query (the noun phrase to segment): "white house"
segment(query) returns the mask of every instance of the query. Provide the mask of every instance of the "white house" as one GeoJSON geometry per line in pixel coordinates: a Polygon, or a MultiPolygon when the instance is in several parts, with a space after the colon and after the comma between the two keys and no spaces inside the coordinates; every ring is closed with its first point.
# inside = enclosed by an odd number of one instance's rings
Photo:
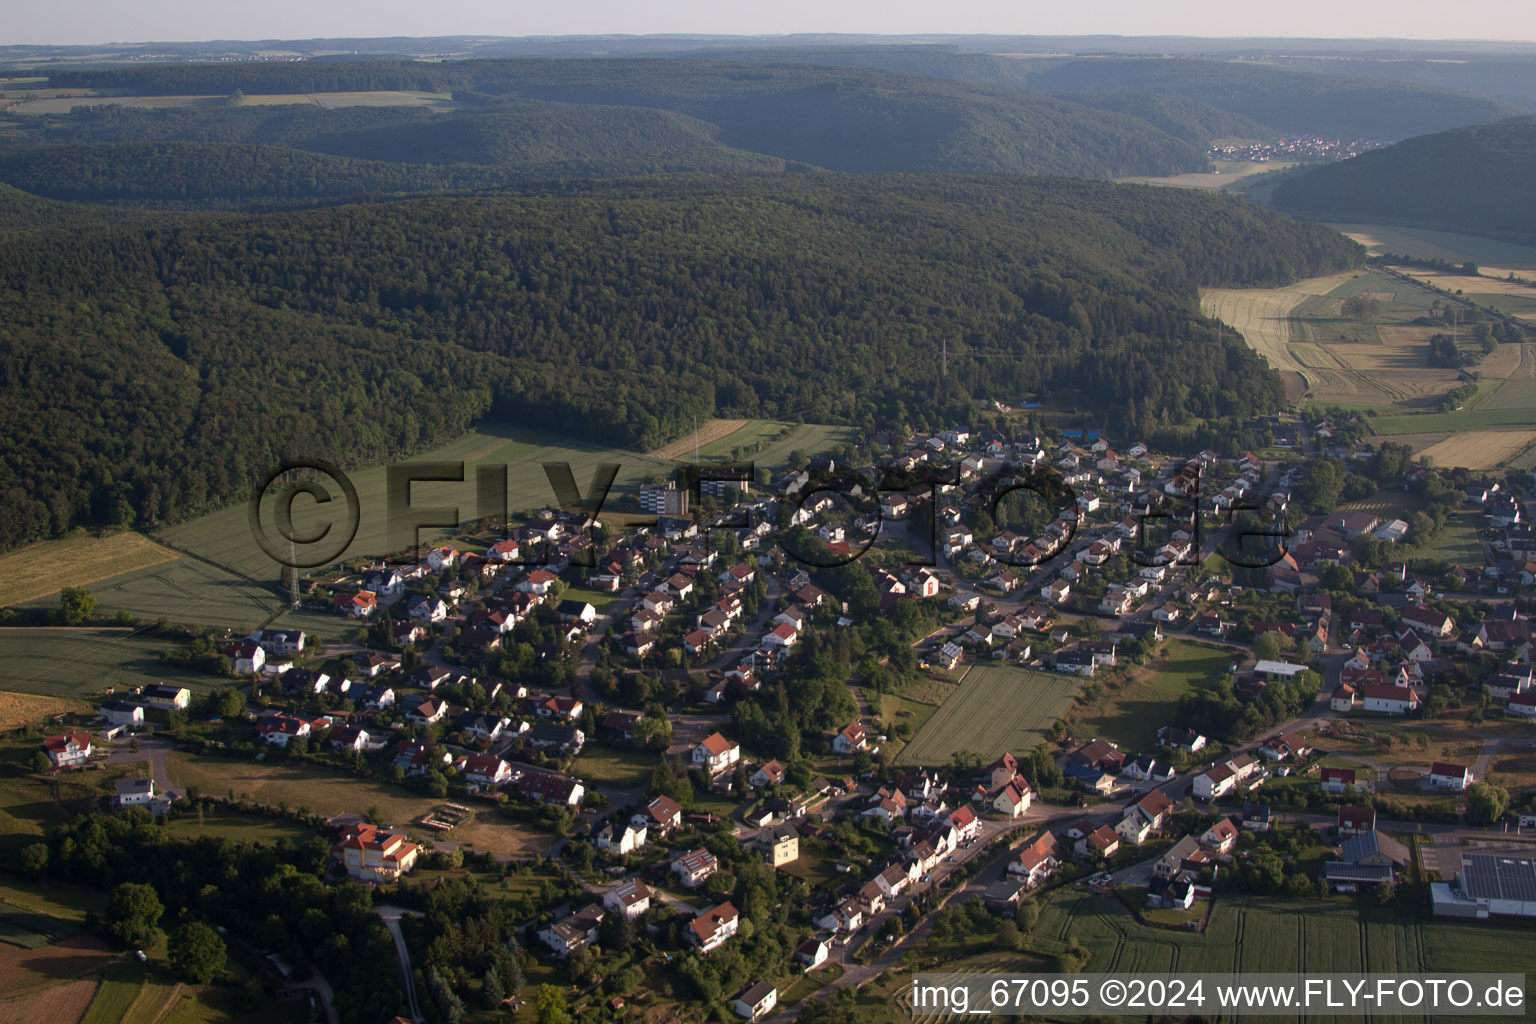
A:
{"type": "Polygon", "coordinates": [[[740,1016],[749,1021],[759,1020],[772,1011],[777,1004],[777,988],[764,980],[748,988],[732,1001],[732,1008],[740,1016]]]}
{"type": "Polygon", "coordinates": [[[712,775],[718,774],[732,768],[740,759],[740,744],[729,741],[720,732],[715,732],[695,746],[692,753],[692,761],[695,766],[702,767],[712,775]]]}
{"type": "Polygon", "coordinates": [[[1445,762],[1433,762],[1426,780],[1431,788],[1463,791],[1473,780],[1471,770],[1466,766],[1445,762]]]}

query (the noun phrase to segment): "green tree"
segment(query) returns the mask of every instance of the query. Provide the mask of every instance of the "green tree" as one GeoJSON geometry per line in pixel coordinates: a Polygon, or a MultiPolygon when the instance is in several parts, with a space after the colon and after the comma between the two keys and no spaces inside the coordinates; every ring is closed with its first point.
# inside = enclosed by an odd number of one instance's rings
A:
{"type": "Polygon", "coordinates": [[[59,620],[66,626],[77,626],[90,617],[97,607],[97,600],[94,594],[82,587],[67,587],[60,593],[59,620]]]}
{"type": "Polygon", "coordinates": [[[34,843],[22,848],[20,856],[20,863],[23,870],[32,875],[39,875],[46,869],[49,859],[49,847],[43,843],[34,843]]]}
{"type": "Polygon", "coordinates": [[[1496,824],[1504,815],[1510,806],[1510,796],[1506,788],[1484,782],[1475,782],[1467,788],[1466,794],[1467,804],[1467,819],[1470,824],[1486,826],[1496,824]]]}
{"type": "Polygon", "coordinates": [[[224,969],[227,955],[224,941],[214,929],[199,921],[190,921],[180,926],[171,936],[168,945],[169,960],[173,969],[185,979],[196,984],[206,984],[224,969]]]}
{"type": "Polygon", "coordinates": [[[163,912],[163,907],[154,889],[146,884],[129,882],[118,885],[110,895],[105,915],[108,934],[118,944],[126,947],[144,943],[152,935],[163,912]]]}
{"type": "Polygon", "coordinates": [[[543,984],[536,991],[533,1003],[537,1024],[571,1024],[572,1020],[560,990],[551,985],[543,984]]]}

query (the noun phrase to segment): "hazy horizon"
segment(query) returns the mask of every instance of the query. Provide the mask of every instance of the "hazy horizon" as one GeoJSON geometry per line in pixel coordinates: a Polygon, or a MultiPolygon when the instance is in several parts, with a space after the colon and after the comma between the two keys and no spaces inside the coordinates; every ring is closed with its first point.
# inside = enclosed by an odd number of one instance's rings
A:
{"type": "Polygon", "coordinates": [[[1194,0],[1156,7],[1131,0],[1106,0],[1090,7],[1041,9],[1004,0],[972,0],[942,9],[912,0],[831,4],[794,0],[767,6],[731,7],[691,0],[676,0],[642,9],[612,0],[513,8],[486,0],[456,0],[427,7],[395,0],[315,4],[276,0],[260,5],[211,5],[183,0],[156,0],[129,6],[98,0],[61,0],[55,4],[23,6],[10,14],[11,45],[116,45],[153,42],[246,41],[480,35],[510,37],[548,36],[665,35],[783,36],[808,34],[941,35],[1179,36],[1200,39],[1252,38],[1516,43],[1536,41],[1536,5],[1498,0],[1467,0],[1449,20],[1443,5],[1425,0],[1370,0],[1344,5],[1323,0],[1295,0],[1280,19],[1269,9],[1241,9],[1217,0],[1194,0]]]}

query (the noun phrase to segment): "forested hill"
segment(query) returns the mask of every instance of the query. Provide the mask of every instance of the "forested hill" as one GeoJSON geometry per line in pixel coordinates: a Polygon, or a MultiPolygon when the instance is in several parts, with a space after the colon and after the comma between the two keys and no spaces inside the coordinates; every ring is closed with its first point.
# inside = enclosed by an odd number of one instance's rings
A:
{"type": "Polygon", "coordinates": [[[677,435],[695,417],[720,413],[870,424],[894,416],[939,424],[980,398],[1076,387],[1108,422],[1132,431],[1203,417],[1238,416],[1274,407],[1282,397],[1276,376],[1236,337],[1197,316],[1197,284],[1270,284],[1350,266],[1361,250],[1335,233],[1216,194],[1054,179],[847,175],[549,183],[520,196],[425,198],[269,214],[165,214],[92,232],[52,230],[0,245],[0,504],[0,545],[9,546],[84,522],[174,519],[238,497],[283,456],[329,456],[354,465],[441,443],[488,413],[642,450],[677,435]],[[939,345],[948,343],[948,379],[937,377],[939,345]]]}
{"type": "Polygon", "coordinates": [[[1392,222],[1445,228],[1536,244],[1536,187],[1532,184],[1536,162],[1536,117],[1525,117],[1414,138],[1346,160],[1300,173],[1280,183],[1271,200],[1278,208],[1338,219],[1392,222]]]}
{"type": "Polygon", "coordinates": [[[1285,134],[1392,141],[1469,124],[1484,123],[1525,113],[1522,109],[1484,97],[1425,85],[1349,77],[1274,67],[1250,62],[1170,58],[1091,58],[1035,62],[1036,71],[1027,78],[1031,87],[1065,93],[1121,93],[1171,95],[1197,100],[1246,117],[1285,134]]]}
{"type": "Polygon", "coordinates": [[[872,68],[756,64],[688,59],[510,60],[422,64],[411,62],[302,62],[290,64],[179,65],[56,72],[53,82],[87,84],[127,93],[230,96],[233,107],[101,117],[83,114],[27,117],[12,131],[27,141],[241,141],[385,161],[551,165],[723,148],[837,171],[1056,174],[1098,178],[1202,171],[1209,165],[1202,150],[1141,118],[1002,86],[987,86],[872,68]],[[459,108],[436,115],[426,111],[362,114],[338,111],[259,113],[239,107],[240,95],[363,89],[451,90],[459,108]]]}

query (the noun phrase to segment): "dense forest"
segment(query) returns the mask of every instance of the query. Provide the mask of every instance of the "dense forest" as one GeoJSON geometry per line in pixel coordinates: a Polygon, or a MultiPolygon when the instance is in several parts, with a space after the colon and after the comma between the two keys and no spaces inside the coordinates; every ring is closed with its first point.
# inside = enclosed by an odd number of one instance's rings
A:
{"type": "Polygon", "coordinates": [[[56,115],[20,126],[22,137],[44,134],[49,141],[77,141],[69,131],[79,123],[92,141],[234,141],[286,145],[337,155],[400,161],[565,164],[678,151],[710,152],[719,147],[833,170],[859,172],[1036,173],[1096,177],[1169,174],[1206,169],[1207,159],[1199,148],[1138,117],[1003,86],[989,86],[869,68],[645,59],[637,60],[483,60],[436,64],[374,61],[175,65],[58,71],[51,84],[153,94],[250,96],[261,94],[386,89],[450,92],[462,107],[446,113],[339,114],[331,132],[315,130],[324,111],[284,116],[215,107],[158,117],[56,115]],[[292,123],[290,137],[280,137],[279,117],[292,123]],[[222,117],[232,116],[239,128],[215,127],[222,117]],[[342,126],[373,120],[371,129],[342,126]]]}
{"type": "Polygon", "coordinates": [[[1078,388],[1109,423],[1136,432],[1190,419],[1266,412],[1281,400],[1278,379],[1240,339],[1196,315],[1197,285],[1272,285],[1353,265],[1361,250],[1335,233],[1222,196],[1068,180],[943,176],[754,176],[549,184],[502,196],[426,198],[264,215],[164,214],[67,231],[40,229],[0,247],[0,437],[1,545],[7,547],[87,522],[151,522],[188,515],[237,497],[283,456],[326,456],[356,465],[444,441],[490,413],[612,444],[644,449],[674,437],[696,416],[722,414],[871,424],[1034,390],[1078,388]],[[937,377],[940,342],[948,343],[948,378],[937,377]]]}
{"type": "Polygon", "coordinates": [[[1452,229],[1536,244],[1536,194],[1530,178],[1536,163],[1536,117],[1524,117],[1415,138],[1289,177],[1276,188],[1271,202],[1278,208],[1334,218],[1368,221],[1385,221],[1452,229]]]}
{"type": "MultiPolygon", "coordinates": [[[[0,181],[39,196],[66,201],[129,205],[166,209],[242,209],[283,208],[411,193],[492,189],[548,178],[608,177],[686,171],[722,173],[784,170],[784,162],[715,146],[613,158],[495,166],[468,163],[436,164],[401,163],[319,154],[281,147],[228,143],[121,143],[0,146],[0,181]]],[[[408,133],[381,131],[382,144],[408,133]]]]}
{"type": "Polygon", "coordinates": [[[1042,62],[1028,80],[1031,87],[1069,93],[1122,93],[1174,95],[1202,101],[1254,120],[1284,134],[1391,141],[1469,124],[1484,123],[1521,114],[1521,109],[1484,97],[1410,83],[1354,78],[1275,67],[1249,62],[1170,58],[1096,58],[1067,60],[1060,63],[1042,62]]]}

